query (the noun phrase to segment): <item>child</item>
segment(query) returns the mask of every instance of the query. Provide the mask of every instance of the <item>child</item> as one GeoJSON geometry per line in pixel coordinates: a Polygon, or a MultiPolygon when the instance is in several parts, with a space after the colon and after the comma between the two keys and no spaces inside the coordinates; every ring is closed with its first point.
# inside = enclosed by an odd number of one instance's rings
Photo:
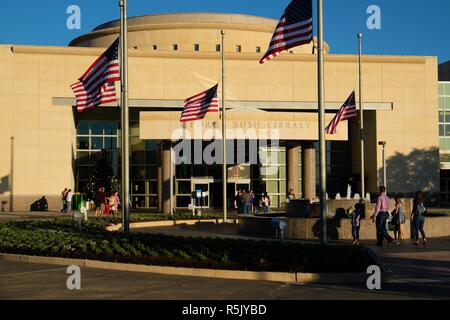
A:
{"type": "Polygon", "coordinates": [[[353,210],[352,219],[352,227],[353,245],[360,245],[359,239],[360,223],[362,213],[360,207],[357,207],[359,208],[353,210]]]}
{"type": "Polygon", "coordinates": [[[395,199],[395,211],[394,209],[395,216],[394,220],[395,224],[394,234],[396,239],[404,240],[404,235],[405,235],[404,231],[405,217],[404,208],[401,200],[400,197],[396,196],[395,199]]]}

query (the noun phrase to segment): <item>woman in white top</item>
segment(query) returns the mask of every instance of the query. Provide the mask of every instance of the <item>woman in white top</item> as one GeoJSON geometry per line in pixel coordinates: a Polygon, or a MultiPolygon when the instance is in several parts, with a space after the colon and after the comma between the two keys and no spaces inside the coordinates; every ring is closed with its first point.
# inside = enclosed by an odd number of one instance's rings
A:
{"type": "Polygon", "coordinates": [[[269,212],[270,200],[269,195],[268,197],[267,192],[265,192],[262,197],[261,199],[262,203],[262,206],[265,214],[267,214],[269,212]]]}

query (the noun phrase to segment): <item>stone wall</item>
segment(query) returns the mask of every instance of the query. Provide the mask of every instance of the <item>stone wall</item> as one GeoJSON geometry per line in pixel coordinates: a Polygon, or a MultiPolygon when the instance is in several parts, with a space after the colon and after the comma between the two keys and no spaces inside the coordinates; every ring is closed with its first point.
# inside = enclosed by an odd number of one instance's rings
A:
{"type": "MultiPolygon", "coordinates": [[[[314,240],[319,239],[320,220],[316,218],[280,218],[288,224],[285,230],[285,239],[314,240]]],[[[241,216],[239,219],[239,233],[249,236],[274,238],[279,236],[279,231],[272,224],[272,218],[268,217],[261,217],[241,216]]],[[[352,240],[352,228],[350,219],[333,217],[327,220],[327,228],[328,238],[331,240],[352,240]]],[[[442,216],[438,217],[427,217],[425,224],[426,237],[441,237],[450,236],[450,216],[442,216]]],[[[376,225],[369,219],[361,220],[360,239],[365,240],[376,240],[376,225]]],[[[408,218],[405,225],[406,239],[413,238],[413,231],[411,222],[408,218]]],[[[389,233],[393,236],[393,232],[389,233]]]]}

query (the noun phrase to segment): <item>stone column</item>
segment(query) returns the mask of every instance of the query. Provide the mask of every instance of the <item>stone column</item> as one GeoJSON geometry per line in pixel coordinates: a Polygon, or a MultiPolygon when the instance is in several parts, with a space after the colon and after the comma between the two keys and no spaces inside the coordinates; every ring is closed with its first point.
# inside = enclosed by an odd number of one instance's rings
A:
{"type": "Polygon", "coordinates": [[[163,186],[162,169],[162,165],[163,161],[162,156],[162,142],[158,142],[157,151],[157,157],[158,161],[157,166],[157,208],[158,212],[162,212],[163,208],[162,209],[163,195],[163,186]]]}
{"type": "Polygon", "coordinates": [[[316,199],[316,153],[315,148],[313,143],[304,143],[302,146],[302,169],[303,173],[302,178],[304,199],[316,199]]]}
{"type": "Polygon", "coordinates": [[[290,189],[293,189],[296,197],[298,199],[300,194],[299,175],[299,155],[300,147],[296,146],[288,145],[286,147],[286,167],[287,195],[290,189]]]}
{"type": "Polygon", "coordinates": [[[164,141],[162,145],[162,180],[162,211],[167,214],[170,213],[170,203],[171,199],[170,190],[170,182],[171,178],[173,179],[175,171],[173,167],[172,172],[172,177],[170,174],[170,166],[172,165],[171,161],[170,152],[170,141],[164,141]]]}

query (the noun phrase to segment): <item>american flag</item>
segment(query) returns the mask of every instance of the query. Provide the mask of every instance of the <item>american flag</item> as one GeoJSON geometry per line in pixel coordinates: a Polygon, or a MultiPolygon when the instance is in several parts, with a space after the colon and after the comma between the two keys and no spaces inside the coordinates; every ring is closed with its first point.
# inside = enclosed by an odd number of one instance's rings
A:
{"type": "Polygon", "coordinates": [[[337,127],[340,122],[343,121],[352,119],[357,118],[357,114],[355,96],[355,92],[353,91],[352,93],[344,104],[332,120],[329,125],[325,128],[327,134],[336,134],[337,132],[337,127]]]}
{"type": "Polygon", "coordinates": [[[207,90],[189,98],[184,101],[184,109],[181,115],[180,122],[186,122],[191,121],[200,120],[204,118],[207,112],[218,112],[219,110],[217,95],[218,87],[218,83],[215,86],[207,90]]]}
{"type": "Polygon", "coordinates": [[[120,81],[120,73],[118,52],[119,50],[119,37],[88,69],[79,79],[79,81],[71,85],[71,87],[76,97],[77,112],[81,112],[106,103],[117,102],[114,82],[120,81]]]}
{"type": "Polygon", "coordinates": [[[293,0],[286,9],[277,26],[272,37],[269,47],[266,53],[260,61],[261,65],[279,55],[282,51],[311,42],[313,38],[312,0],[293,0]]]}

